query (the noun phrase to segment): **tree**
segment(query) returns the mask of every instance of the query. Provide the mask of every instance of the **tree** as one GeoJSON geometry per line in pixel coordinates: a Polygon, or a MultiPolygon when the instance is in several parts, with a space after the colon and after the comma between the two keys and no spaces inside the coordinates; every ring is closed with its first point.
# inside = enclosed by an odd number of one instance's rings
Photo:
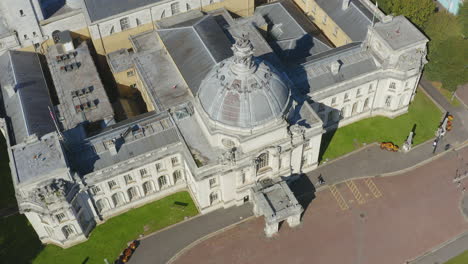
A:
{"type": "Polygon", "coordinates": [[[468,39],[468,3],[466,2],[460,7],[459,11],[458,18],[460,25],[462,28],[462,33],[466,39],[467,37],[468,39]]]}
{"type": "Polygon", "coordinates": [[[436,8],[436,6],[432,0],[393,0],[389,1],[387,0],[389,7],[390,11],[395,15],[403,15],[409,19],[413,23],[419,27],[422,28],[425,23],[434,12],[436,8]]]}
{"type": "Polygon", "coordinates": [[[461,27],[458,21],[457,22],[457,17],[451,14],[444,10],[438,12],[431,16],[424,26],[424,30],[425,34],[429,37],[431,41],[435,42],[439,42],[445,40],[450,37],[461,37],[461,27]]]}
{"type": "Polygon", "coordinates": [[[466,48],[468,44],[468,40],[463,39],[460,37],[453,36],[443,41],[431,43],[428,56],[429,62],[425,67],[427,75],[431,80],[440,80],[443,84],[445,88],[451,91],[455,91],[458,85],[468,82],[468,53],[466,48]]]}

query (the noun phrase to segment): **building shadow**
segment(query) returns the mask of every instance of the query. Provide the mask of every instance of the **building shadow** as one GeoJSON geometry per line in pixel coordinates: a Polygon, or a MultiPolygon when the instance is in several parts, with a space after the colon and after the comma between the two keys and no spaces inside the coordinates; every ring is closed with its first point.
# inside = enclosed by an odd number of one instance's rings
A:
{"type": "Polygon", "coordinates": [[[310,180],[305,174],[300,174],[295,180],[288,183],[288,185],[300,204],[304,209],[303,215],[306,211],[311,202],[315,199],[316,195],[315,196],[316,189],[314,185],[310,180]]]}

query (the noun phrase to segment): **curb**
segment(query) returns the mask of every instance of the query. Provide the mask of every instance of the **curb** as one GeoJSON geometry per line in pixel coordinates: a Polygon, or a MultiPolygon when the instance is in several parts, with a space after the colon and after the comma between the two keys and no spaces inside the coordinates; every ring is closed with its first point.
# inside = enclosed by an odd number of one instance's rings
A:
{"type": "Polygon", "coordinates": [[[468,231],[464,231],[456,236],[436,246],[428,251],[417,257],[410,260],[406,261],[406,263],[413,263],[416,261],[420,260],[425,257],[437,251],[454,242],[464,236],[468,236],[468,231]]]}
{"type": "Polygon", "coordinates": [[[236,226],[241,224],[254,218],[257,218],[254,216],[250,216],[246,218],[245,218],[238,222],[232,224],[220,229],[210,233],[194,241],[187,246],[182,249],[178,252],[172,257],[168,260],[167,264],[170,264],[174,262],[174,261],[196,245],[210,238],[219,234],[235,227],[236,226]]]}
{"type": "Polygon", "coordinates": [[[369,143],[362,147],[347,153],[343,155],[336,158],[330,160],[324,163],[318,165],[318,167],[325,167],[330,164],[331,164],[336,161],[338,161],[354,154],[358,152],[362,151],[375,145],[375,146],[379,146],[379,143],[375,142],[371,142],[373,143],[369,143]]]}
{"type": "MultiPolygon", "coordinates": [[[[399,170],[382,174],[369,176],[362,176],[351,178],[334,183],[331,185],[336,185],[350,180],[361,179],[370,178],[385,177],[389,177],[394,176],[405,173],[418,168],[427,164],[447,154],[451,151],[457,151],[468,146],[468,140],[465,141],[465,142],[461,144],[456,147],[453,147],[446,151],[442,152],[441,152],[428,159],[426,159],[412,166],[399,170]]],[[[327,184],[316,188],[316,192],[322,191],[327,188],[331,184],[327,184]]]]}

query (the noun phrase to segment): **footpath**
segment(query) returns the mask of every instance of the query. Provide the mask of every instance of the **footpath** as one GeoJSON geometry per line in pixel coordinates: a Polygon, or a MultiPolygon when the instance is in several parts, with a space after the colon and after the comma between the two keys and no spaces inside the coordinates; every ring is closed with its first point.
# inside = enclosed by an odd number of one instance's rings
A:
{"type": "MultiPolygon", "coordinates": [[[[395,153],[381,150],[377,144],[372,144],[322,165],[307,175],[313,185],[318,186],[317,182],[320,175],[324,178],[327,185],[339,183],[351,179],[365,177],[378,177],[399,174],[423,165],[450,151],[456,151],[457,148],[468,144],[468,110],[463,107],[456,108],[450,105],[442,95],[428,82],[421,80],[421,85],[425,91],[439,107],[455,115],[454,129],[444,137],[437,150],[433,153],[432,140],[417,146],[407,153],[399,152],[395,153]]],[[[141,244],[133,258],[128,262],[132,264],[166,263],[183,250],[215,232],[219,232],[239,223],[252,216],[251,205],[245,205],[220,210],[185,221],[168,229],[161,231],[141,240],[141,244]]],[[[309,188],[306,192],[303,187],[303,196],[314,193],[316,188],[309,188]]]]}

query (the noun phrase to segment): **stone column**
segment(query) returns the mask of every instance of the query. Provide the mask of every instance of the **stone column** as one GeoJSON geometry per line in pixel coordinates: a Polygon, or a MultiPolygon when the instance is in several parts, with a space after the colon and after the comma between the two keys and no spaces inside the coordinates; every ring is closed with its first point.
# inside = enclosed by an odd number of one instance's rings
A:
{"type": "Polygon", "coordinates": [[[277,233],[278,231],[278,222],[272,223],[270,223],[266,222],[265,225],[265,229],[264,227],[265,234],[267,237],[271,237],[277,233]]]}
{"type": "Polygon", "coordinates": [[[297,227],[300,223],[300,218],[301,214],[299,214],[301,213],[294,215],[287,218],[288,225],[293,228],[293,227],[297,227]]]}

